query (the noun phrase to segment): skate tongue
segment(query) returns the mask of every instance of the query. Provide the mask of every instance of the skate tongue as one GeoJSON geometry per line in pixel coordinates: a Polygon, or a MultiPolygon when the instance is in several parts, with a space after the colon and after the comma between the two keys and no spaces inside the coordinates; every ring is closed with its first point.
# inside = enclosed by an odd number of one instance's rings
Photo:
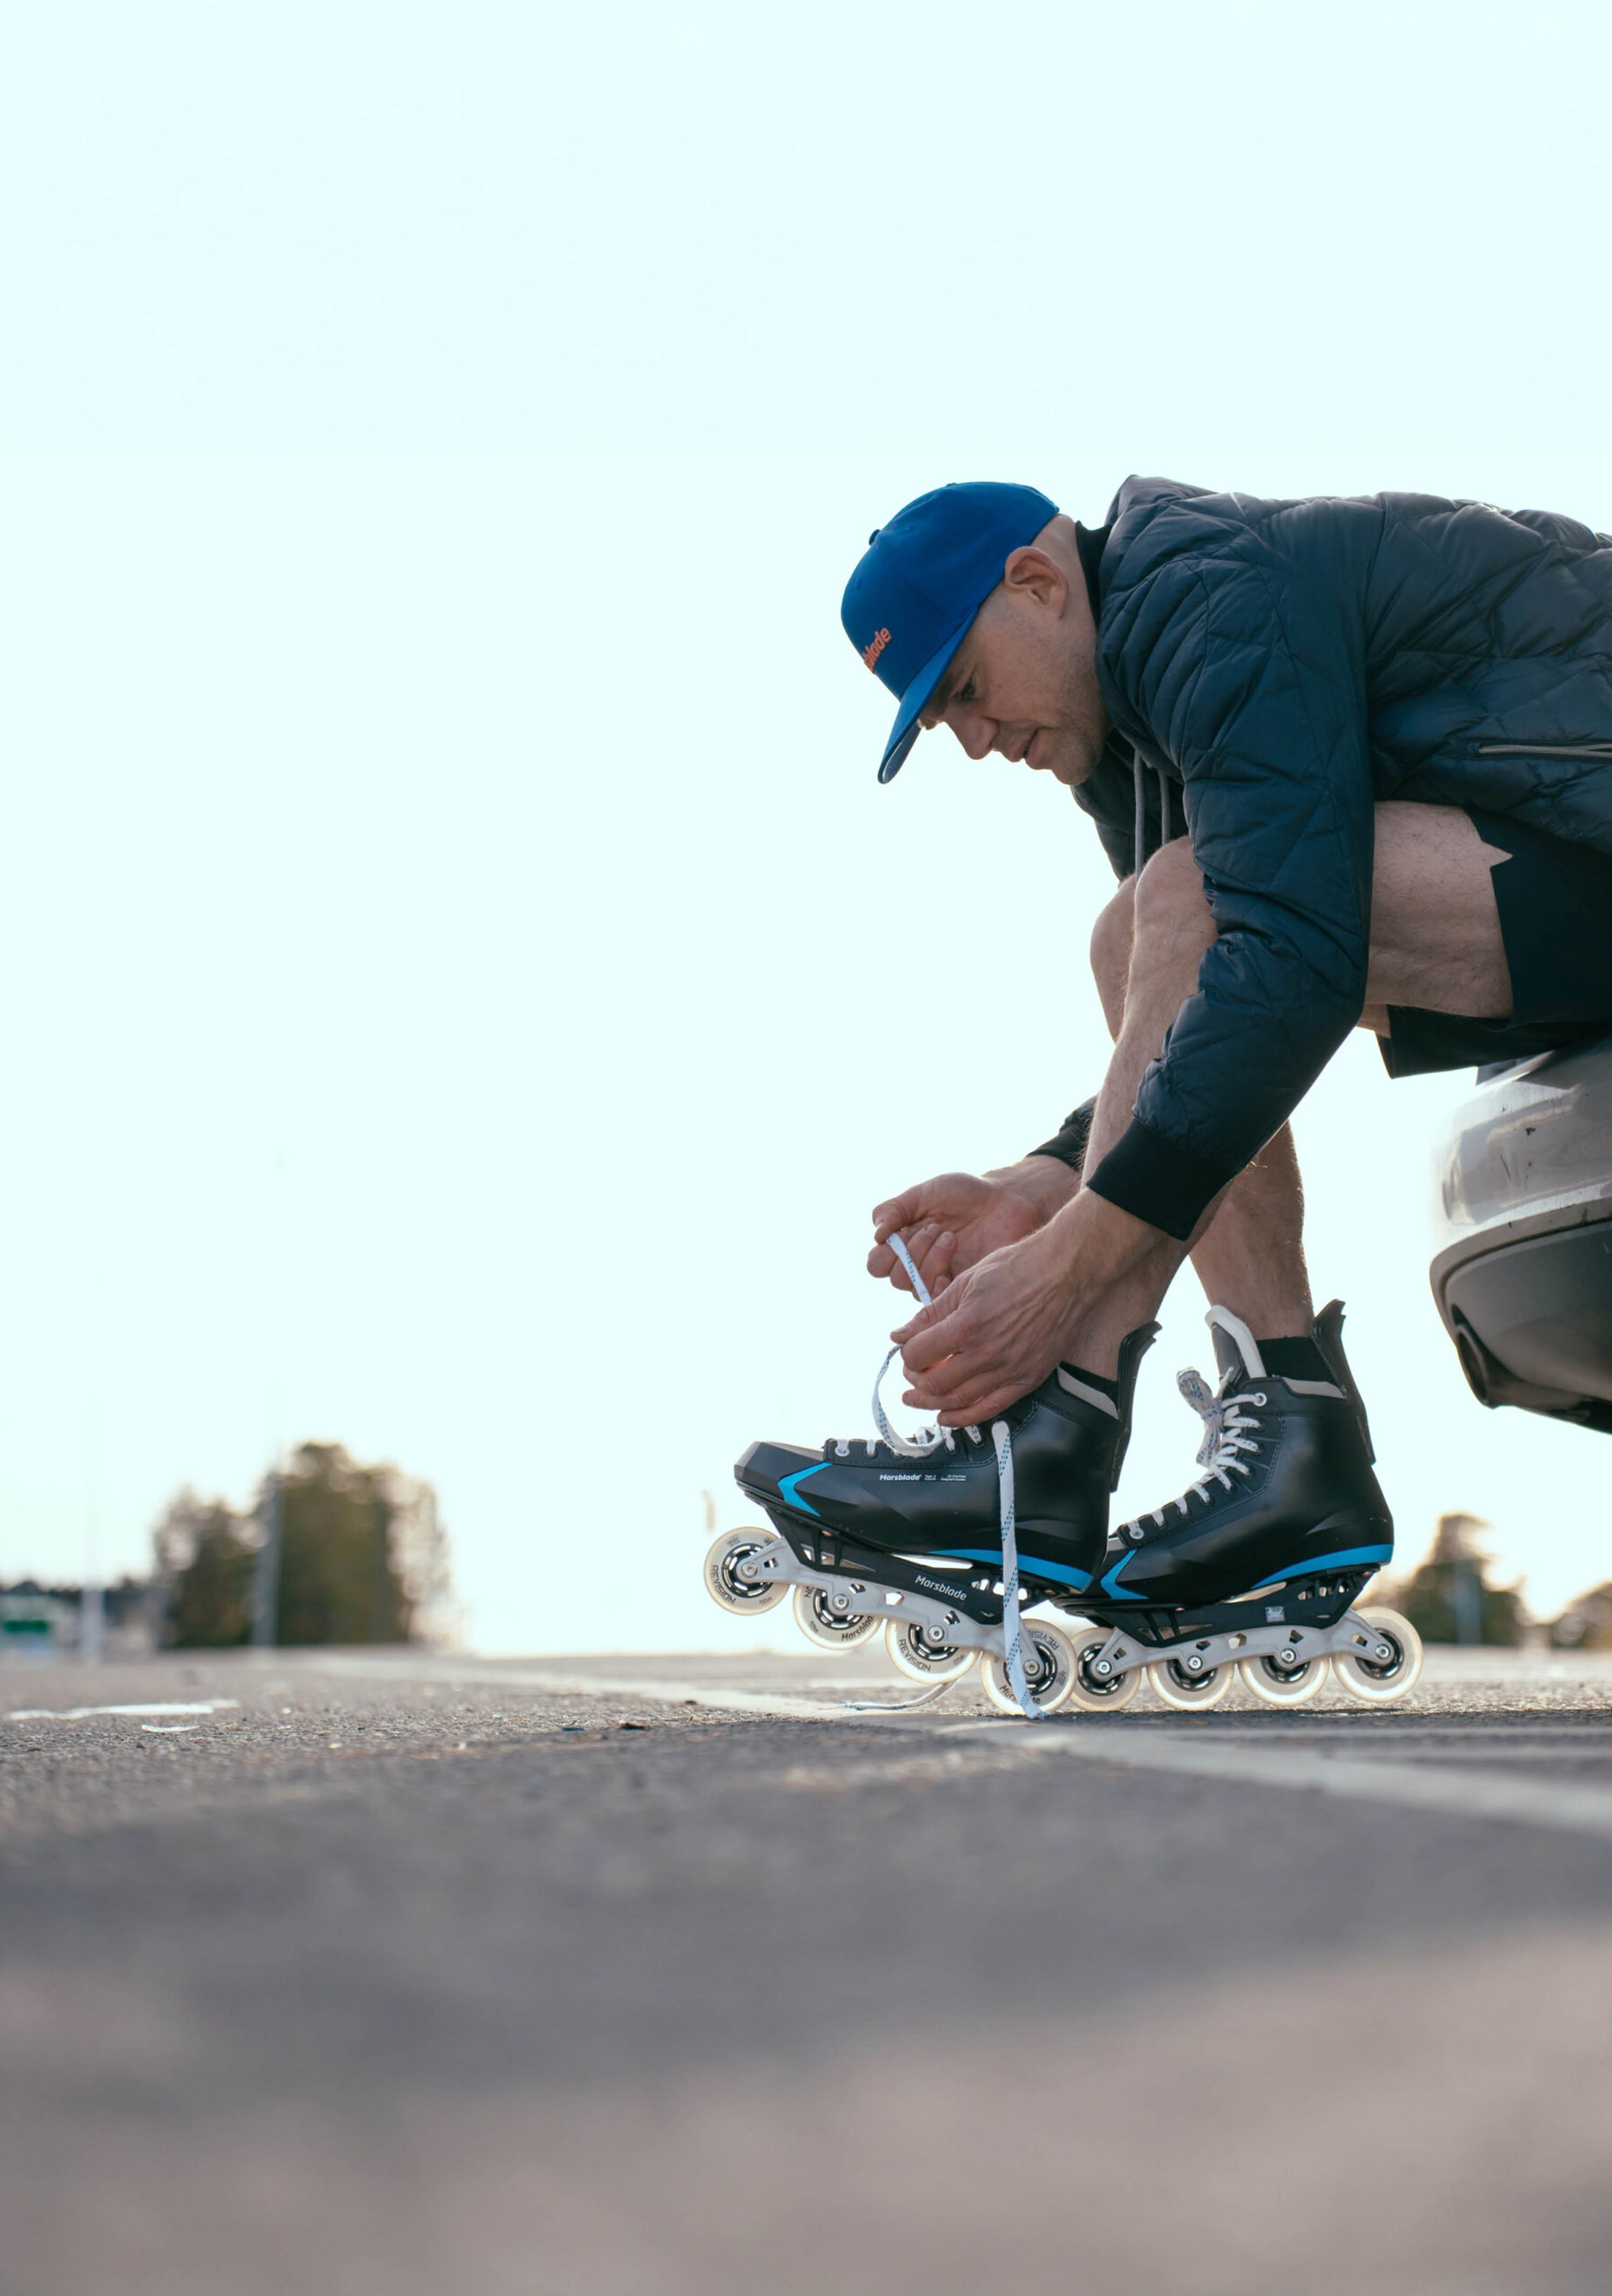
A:
{"type": "Polygon", "coordinates": [[[1264,1377],[1264,1367],[1257,1344],[1246,1324],[1226,1308],[1213,1305],[1205,1318],[1211,1331],[1222,1396],[1230,1392],[1234,1386],[1264,1377]]]}

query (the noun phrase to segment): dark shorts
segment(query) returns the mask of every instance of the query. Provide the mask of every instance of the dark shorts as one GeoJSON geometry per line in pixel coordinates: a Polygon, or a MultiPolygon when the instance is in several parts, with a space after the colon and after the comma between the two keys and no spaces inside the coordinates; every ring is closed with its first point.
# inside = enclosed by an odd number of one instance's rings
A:
{"type": "Polygon", "coordinates": [[[1612,856],[1551,836],[1515,817],[1469,807],[1466,809],[1485,842],[1512,857],[1493,865],[1492,877],[1513,991],[1513,1014],[1506,1021],[1486,1021],[1396,1006],[1387,1007],[1392,1036],[1381,1043],[1384,1060],[1393,1077],[1513,1062],[1612,1031],[1612,856]]]}

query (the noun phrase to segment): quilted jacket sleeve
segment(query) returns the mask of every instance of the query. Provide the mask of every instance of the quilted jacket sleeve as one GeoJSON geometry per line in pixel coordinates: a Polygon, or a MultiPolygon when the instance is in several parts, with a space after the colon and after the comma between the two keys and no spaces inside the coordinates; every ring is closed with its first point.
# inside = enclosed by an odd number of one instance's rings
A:
{"type": "Polygon", "coordinates": [[[1219,933],[1200,964],[1197,993],[1185,1002],[1141,1084],[1130,1128],[1088,1179],[1097,1192],[1168,1234],[1185,1240],[1213,1197],[1277,1131],[1359,1018],[1365,996],[1374,825],[1364,691],[1362,616],[1345,573],[1337,586],[1285,554],[1258,547],[1232,558],[1184,554],[1156,568],[1122,602],[1106,657],[1118,715],[1181,775],[1191,844],[1219,933]]]}

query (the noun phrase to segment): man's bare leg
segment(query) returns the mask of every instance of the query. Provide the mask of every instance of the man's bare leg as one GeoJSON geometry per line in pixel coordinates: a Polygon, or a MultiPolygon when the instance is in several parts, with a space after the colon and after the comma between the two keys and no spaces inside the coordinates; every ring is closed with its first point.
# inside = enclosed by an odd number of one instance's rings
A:
{"type": "MultiPolygon", "coordinates": [[[[1407,1004],[1478,1017],[1502,1018],[1510,1012],[1511,992],[1490,871],[1505,856],[1483,843],[1467,814],[1457,808],[1388,802],[1377,808],[1373,922],[1363,1026],[1386,1030],[1387,1004],[1407,1004]]],[[[1094,937],[1093,962],[1116,1044],[1092,1126],[1086,1161],[1091,1170],[1124,1131],[1146,1068],[1159,1054],[1166,1029],[1196,986],[1198,964],[1215,931],[1189,845],[1182,839],[1154,856],[1135,884],[1130,906],[1131,944],[1120,1010],[1112,1005],[1124,905],[1111,906],[1094,937]]],[[[1242,1317],[1260,1338],[1306,1333],[1313,1313],[1302,1247],[1303,1194],[1290,1131],[1286,1127],[1217,1200],[1193,1238],[1190,1255],[1207,1294],[1242,1317]]],[[[1162,1243],[1082,1355],[1091,1369],[1106,1371],[1122,1333],[1106,1325],[1154,1312],[1143,1300],[1162,1299],[1188,1247],[1162,1243]]]]}

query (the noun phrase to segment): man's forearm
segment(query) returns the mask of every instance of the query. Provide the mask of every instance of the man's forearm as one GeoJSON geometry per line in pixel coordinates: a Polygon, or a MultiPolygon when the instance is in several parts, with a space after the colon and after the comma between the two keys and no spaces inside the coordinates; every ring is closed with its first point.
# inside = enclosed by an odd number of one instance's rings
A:
{"type": "Polygon", "coordinates": [[[1078,1168],[1038,1150],[1015,1164],[988,1171],[983,1177],[1012,1191],[1034,1207],[1043,1221],[1052,1218],[1079,1191],[1081,1184],[1078,1168]]]}

